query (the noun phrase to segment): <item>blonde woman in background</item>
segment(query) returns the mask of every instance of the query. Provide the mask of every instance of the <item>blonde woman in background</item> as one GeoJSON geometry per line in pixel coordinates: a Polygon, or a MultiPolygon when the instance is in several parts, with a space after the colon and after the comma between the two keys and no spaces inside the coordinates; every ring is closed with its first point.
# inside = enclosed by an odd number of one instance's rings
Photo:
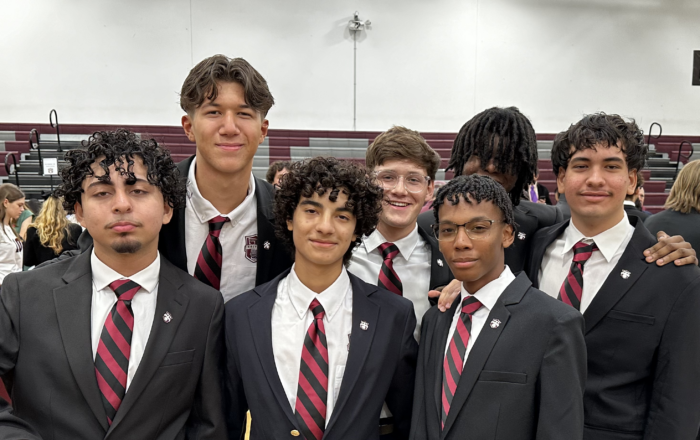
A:
{"type": "Polygon", "coordinates": [[[77,249],[77,240],[83,230],[80,226],[69,221],[60,199],[50,196],[45,200],[37,218],[28,228],[24,249],[23,261],[25,266],[36,266],[44,262],[55,258],[60,255],[63,251],[77,249]]]}
{"type": "Polygon", "coordinates": [[[23,255],[22,256],[23,242],[16,232],[12,225],[20,216],[24,210],[25,200],[25,195],[19,188],[12,184],[7,183],[0,185],[0,218],[2,218],[2,225],[3,229],[0,233],[0,284],[9,273],[22,271],[22,267],[23,255]]]}

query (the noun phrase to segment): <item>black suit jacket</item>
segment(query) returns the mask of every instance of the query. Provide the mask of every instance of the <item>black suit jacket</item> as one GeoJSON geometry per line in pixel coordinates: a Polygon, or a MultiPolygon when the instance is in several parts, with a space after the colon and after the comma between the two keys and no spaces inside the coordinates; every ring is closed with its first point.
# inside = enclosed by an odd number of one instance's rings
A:
{"type": "MultiPolygon", "coordinates": [[[[584,314],[588,355],[588,378],[584,399],[586,424],[584,440],[670,440],[695,439],[700,421],[700,309],[700,269],[694,265],[678,267],[670,264],[662,267],[645,262],[642,252],[657,242],[637,217],[628,217],[636,229],[627,248],[584,314]]],[[[546,248],[563,233],[569,221],[538,232],[528,271],[535,285],[546,248]]]]}
{"type": "Polygon", "coordinates": [[[201,283],[162,259],[155,316],[152,329],[139,367],[111,426],[108,424],[96,378],[91,339],[92,276],[90,263],[91,251],[76,257],[28,272],[12,274],[5,278],[0,296],[0,374],[13,376],[12,394],[13,411],[4,405],[0,413],[0,438],[93,440],[176,439],[226,439],[221,371],[224,357],[222,332],[223,300],[219,292],[201,283]],[[166,324],[162,317],[168,311],[173,320],[166,324]]]}
{"type": "MultiPolygon", "coordinates": [[[[329,440],[351,439],[355,440],[378,439],[380,412],[385,401],[393,415],[394,439],[408,439],[409,432],[416,359],[418,348],[413,335],[416,324],[412,303],[407,300],[349,274],[353,291],[352,329],[348,359],[338,397],[323,438],[329,440]],[[370,325],[365,331],[360,328],[361,320],[370,325]]],[[[231,438],[238,438],[245,424],[245,412],[250,409],[252,420],[251,440],[274,440],[292,438],[290,431],[299,429],[277,371],[272,347],[271,316],[279,281],[290,272],[286,271],[272,281],[230,300],[226,305],[225,334],[227,350],[227,367],[229,431],[231,438]]]]}
{"type": "MultiPolygon", "coordinates": [[[[578,312],[532,287],[528,278],[522,272],[504,291],[489,315],[469,355],[458,385],[444,429],[440,429],[442,405],[441,396],[446,343],[454,313],[441,313],[436,307],[428,311],[423,320],[416,381],[411,439],[523,440],[527,439],[580,440],[583,434],[583,393],[586,374],[586,352],[583,334],[583,319],[578,312]],[[495,318],[501,323],[494,328],[490,324],[495,318]]],[[[450,310],[456,310],[461,300],[457,298],[450,310]]]]}
{"type": "Polygon", "coordinates": [[[571,213],[570,208],[567,201],[564,193],[560,193],[558,201],[555,207],[561,212],[562,221],[567,220],[571,218],[571,213]]]}
{"type": "Polygon", "coordinates": [[[661,230],[671,235],[680,235],[696,250],[700,249],[700,214],[697,210],[693,209],[688,213],[683,213],[669,209],[652,215],[645,220],[644,224],[654,236],[661,230]]]}
{"type": "Polygon", "coordinates": [[[625,204],[624,206],[624,210],[625,210],[628,216],[635,216],[640,218],[642,222],[646,220],[646,219],[651,215],[647,213],[636,208],[636,206],[629,205],[625,204]]]}
{"type": "MultiPolygon", "coordinates": [[[[289,251],[277,240],[274,230],[274,217],[272,211],[272,206],[274,199],[274,187],[264,180],[256,178],[256,184],[255,195],[257,203],[257,225],[258,233],[257,246],[256,286],[262,284],[272,279],[292,265],[289,251]]],[[[162,227],[159,238],[159,250],[163,256],[179,268],[187,272],[187,256],[185,242],[185,207],[174,210],[171,221],[162,227]]],[[[190,166],[195,156],[191,156],[177,165],[181,178],[186,180],[188,175],[190,166]]],[[[86,229],[78,240],[82,251],[92,245],[92,239],[86,229]]],[[[63,254],[67,257],[74,256],[74,252],[63,254]]]]}
{"type": "MultiPolygon", "coordinates": [[[[527,258],[530,253],[530,248],[532,240],[535,234],[539,229],[553,225],[563,220],[562,213],[553,206],[538,204],[527,201],[520,201],[519,205],[514,208],[514,216],[516,224],[515,237],[514,243],[505,250],[505,262],[514,273],[518,273],[526,268],[527,258]]],[[[435,224],[435,218],[432,210],[420,214],[418,218],[418,225],[428,233],[432,235],[432,229],[430,225],[435,224]]]]}
{"type": "Polygon", "coordinates": [[[430,246],[431,252],[431,272],[429,286],[430,291],[438,288],[446,286],[454,278],[439,248],[439,244],[431,230],[427,231],[423,228],[419,227],[418,232],[422,239],[430,246]]]}

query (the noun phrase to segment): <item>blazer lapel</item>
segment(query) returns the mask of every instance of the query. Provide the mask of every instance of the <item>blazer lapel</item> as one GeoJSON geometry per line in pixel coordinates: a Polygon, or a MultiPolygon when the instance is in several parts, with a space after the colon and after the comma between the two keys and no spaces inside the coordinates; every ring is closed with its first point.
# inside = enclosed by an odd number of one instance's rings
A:
{"type": "Polygon", "coordinates": [[[106,432],[109,427],[100,392],[98,388],[92,351],[91,329],[92,283],[91,261],[92,246],[84,252],[76,257],[62,278],[66,282],[65,286],[54,288],[53,295],[60,332],[70,367],[76,381],[84,397],[95,416],[106,432]]]}
{"type": "Polygon", "coordinates": [[[587,335],[595,326],[628,291],[642,275],[649,265],[644,259],[643,252],[655,240],[637,217],[630,217],[630,222],[636,222],[635,231],[626,249],[606,280],[583,315],[585,320],[585,331],[587,335]],[[624,270],[626,278],[622,276],[624,270]]]}
{"type": "Polygon", "coordinates": [[[439,249],[439,245],[436,239],[432,237],[422,228],[418,227],[418,231],[421,238],[431,247],[431,271],[429,287],[432,290],[439,287],[443,287],[449,283],[453,278],[450,270],[448,266],[445,262],[444,258],[439,249]]]}
{"type": "Polygon", "coordinates": [[[569,220],[547,229],[545,233],[541,236],[538,235],[538,240],[532,244],[532,252],[529,259],[529,266],[526,268],[528,276],[535,288],[539,288],[539,272],[547,247],[562,234],[569,225],[569,220]]]}
{"type": "Polygon", "coordinates": [[[468,357],[458,384],[441,437],[445,438],[453,425],[460,410],[467,400],[493,348],[506,326],[510,316],[506,306],[519,303],[526,291],[531,287],[531,283],[525,274],[521,273],[504,291],[487,318],[486,322],[468,357]],[[500,320],[501,324],[495,328],[487,327],[489,322],[494,319],[500,320]]]}
{"type": "Polygon", "coordinates": [[[178,290],[183,284],[181,278],[182,274],[177,271],[167,259],[161,257],[161,264],[156,307],[153,324],[141,362],[110,428],[110,432],[114,430],[124,418],[147,387],[151,379],[161,364],[169,349],[187,309],[189,298],[178,290]],[[166,312],[170,313],[172,320],[167,323],[163,321],[163,317],[166,312]]]}
{"type": "Polygon", "coordinates": [[[326,435],[332,428],[342,411],[359,377],[370,350],[374,335],[379,324],[379,318],[381,307],[369,298],[376,290],[376,286],[361,285],[358,278],[349,273],[353,291],[352,327],[350,339],[350,348],[347,362],[339,393],[330,419],[325,431],[326,435]],[[360,327],[362,320],[369,325],[364,330],[360,327]]]}
{"type": "Polygon", "coordinates": [[[270,269],[274,262],[272,257],[276,254],[272,246],[277,243],[274,239],[275,233],[273,225],[274,220],[271,208],[273,195],[263,182],[256,178],[256,186],[255,193],[257,208],[257,233],[258,237],[257,242],[257,256],[256,285],[261,285],[269,280],[270,269]]]}
{"type": "MultiPolygon", "coordinates": [[[[166,258],[177,267],[187,272],[187,256],[185,238],[185,206],[181,208],[175,209],[170,222],[162,227],[159,238],[159,249],[165,258],[166,258]]],[[[180,177],[186,184],[190,167],[195,156],[191,157],[177,164],[177,168],[180,174],[180,177]]],[[[189,194],[186,203],[189,201],[189,194]]]]}
{"type": "Polygon", "coordinates": [[[272,333],[271,314],[276,298],[277,288],[280,280],[289,274],[289,269],[269,283],[256,288],[255,292],[262,297],[249,308],[248,315],[255,348],[265,376],[280,406],[292,425],[297,427],[297,423],[278,374],[275,362],[272,343],[272,333]]]}

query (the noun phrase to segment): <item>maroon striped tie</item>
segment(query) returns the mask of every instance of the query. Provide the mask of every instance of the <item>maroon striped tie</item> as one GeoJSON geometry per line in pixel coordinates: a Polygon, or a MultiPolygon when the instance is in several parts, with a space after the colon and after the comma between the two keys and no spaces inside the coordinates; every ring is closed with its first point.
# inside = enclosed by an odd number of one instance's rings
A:
{"type": "Polygon", "coordinates": [[[131,301],[140,288],[138,284],[130,280],[118,280],[113,282],[109,286],[117,296],[117,301],[107,317],[102,330],[95,360],[96,377],[108,419],[110,426],[125,395],[126,390],[131,341],[133,332],[134,318],[131,301]]]}
{"type": "Polygon", "coordinates": [[[202,247],[196,263],[194,274],[195,278],[213,287],[218,290],[220,290],[222,258],[222,248],[219,237],[223,226],[226,222],[230,221],[229,217],[217,216],[209,221],[209,233],[202,247]]]}
{"type": "Polygon", "coordinates": [[[402,296],[402,283],[398,275],[393,268],[393,260],[400,252],[398,248],[394,243],[386,242],[379,246],[382,253],[383,260],[378,279],[378,285],[398,295],[402,296]]]}
{"type": "Polygon", "coordinates": [[[483,306],[474,296],[468,296],[462,300],[461,313],[444,361],[443,370],[442,399],[442,429],[444,427],[457,386],[463,370],[464,361],[472,326],[472,315],[483,306]]]}
{"type": "Polygon", "coordinates": [[[583,285],[583,269],[584,265],[592,255],[593,251],[598,250],[596,243],[587,244],[580,241],[574,245],[574,254],[569,272],[561,287],[558,299],[569,305],[573,306],[576,310],[580,310],[583,285]]]}
{"type": "Polygon", "coordinates": [[[310,326],[304,339],[304,345],[302,349],[302,353],[295,412],[300,429],[306,440],[319,440],[323,437],[327,409],[328,379],[328,355],[327,342],[323,320],[325,312],[318,300],[314,299],[310,305],[310,309],[314,316],[314,321],[310,326]]]}

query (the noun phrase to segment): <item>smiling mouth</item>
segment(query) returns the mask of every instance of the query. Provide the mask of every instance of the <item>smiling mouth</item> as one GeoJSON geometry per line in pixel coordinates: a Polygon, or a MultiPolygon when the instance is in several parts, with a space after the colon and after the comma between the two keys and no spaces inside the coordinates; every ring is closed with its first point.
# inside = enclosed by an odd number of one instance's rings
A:
{"type": "Polygon", "coordinates": [[[398,207],[406,207],[410,205],[411,204],[403,202],[385,201],[387,204],[398,207]]]}
{"type": "Polygon", "coordinates": [[[315,245],[323,247],[331,247],[335,245],[337,243],[331,242],[322,241],[314,240],[312,238],[311,242],[315,245]]]}

